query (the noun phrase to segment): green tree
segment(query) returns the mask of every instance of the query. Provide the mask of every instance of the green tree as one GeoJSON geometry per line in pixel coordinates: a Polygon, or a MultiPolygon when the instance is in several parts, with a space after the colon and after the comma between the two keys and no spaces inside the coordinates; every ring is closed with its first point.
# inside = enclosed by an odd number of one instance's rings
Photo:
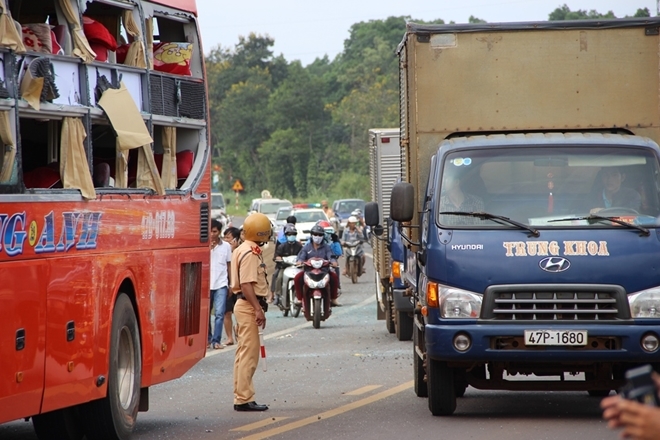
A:
{"type": "Polygon", "coordinates": [[[468,20],[469,23],[487,23],[487,21],[476,17],[472,15],[471,14],[468,20]]]}
{"type": "Polygon", "coordinates": [[[651,15],[649,9],[645,7],[646,8],[639,8],[633,16],[633,17],[637,17],[641,18],[646,17],[651,17],[651,15]]]}
{"type": "Polygon", "coordinates": [[[605,14],[600,13],[595,10],[585,11],[587,10],[581,10],[571,11],[569,7],[565,4],[562,6],[557,8],[549,14],[549,21],[575,20],[586,19],[612,19],[616,18],[613,12],[609,11],[605,14]]]}

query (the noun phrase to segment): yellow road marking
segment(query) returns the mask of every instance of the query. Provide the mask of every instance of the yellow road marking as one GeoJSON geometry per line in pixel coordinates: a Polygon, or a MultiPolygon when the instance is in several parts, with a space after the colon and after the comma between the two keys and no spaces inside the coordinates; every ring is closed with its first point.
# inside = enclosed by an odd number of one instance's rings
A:
{"type": "Polygon", "coordinates": [[[410,381],[379,393],[319,414],[286,424],[282,426],[241,438],[241,440],[258,440],[265,439],[272,436],[281,434],[323,420],[339,415],[386,398],[411,388],[413,385],[413,381],[410,381]]]}
{"type": "Polygon", "coordinates": [[[270,417],[270,418],[236,428],[230,429],[230,431],[240,431],[245,432],[252,431],[289,418],[290,417],[270,417]]]}
{"type": "Polygon", "coordinates": [[[346,395],[350,395],[354,396],[356,395],[360,395],[379,388],[383,386],[381,385],[370,385],[363,387],[347,393],[344,394],[346,395]]]}

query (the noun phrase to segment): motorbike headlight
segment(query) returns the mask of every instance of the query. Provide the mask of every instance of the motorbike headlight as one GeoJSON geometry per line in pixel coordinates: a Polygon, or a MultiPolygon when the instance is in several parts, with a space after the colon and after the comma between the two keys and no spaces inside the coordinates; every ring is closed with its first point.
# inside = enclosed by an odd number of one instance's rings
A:
{"type": "Polygon", "coordinates": [[[441,317],[445,318],[474,319],[479,318],[482,304],[482,296],[465,290],[439,285],[439,293],[441,317]]]}
{"type": "Polygon", "coordinates": [[[323,264],[323,260],[312,260],[311,262],[311,266],[316,269],[320,269],[321,268],[323,264]]]}
{"type": "Polygon", "coordinates": [[[653,318],[657,319],[660,318],[660,288],[654,288],[646,290],[628,296],[628,299],[632,318],[653,318]]]}

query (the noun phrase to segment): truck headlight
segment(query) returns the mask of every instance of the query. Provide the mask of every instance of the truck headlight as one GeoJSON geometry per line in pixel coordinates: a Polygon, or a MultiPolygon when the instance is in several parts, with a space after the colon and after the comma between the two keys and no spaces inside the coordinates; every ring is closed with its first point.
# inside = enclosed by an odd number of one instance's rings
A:
{"type": "Polygon", "coordinates": [[[482,304],[482,296],[465,290],[439,285],[439,293],[441,317],[446,318],[462,318],[475,319],[479,317],[482,304]]]}
{"type": "Polygon", "coordinates": [[[660,288],[654,288],[646,290],[628,296],[628,299],[632,318],[653,318],[657,319],[660,318],[660,288]]]}

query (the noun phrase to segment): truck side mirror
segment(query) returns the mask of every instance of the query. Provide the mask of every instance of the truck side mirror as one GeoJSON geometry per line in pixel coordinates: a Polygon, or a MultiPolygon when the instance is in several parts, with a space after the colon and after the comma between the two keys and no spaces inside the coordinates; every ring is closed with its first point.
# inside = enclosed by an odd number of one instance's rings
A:
{"type": "Polygon", "coordinates": [[[377,236],[382,236],[384,232],[384,228],[380,225],[378,225],[372,227],[372,233],[377,236]]]}
{"type": "Polygon", "coordinates": [[[379,211],[377,202],[369,202],[365,204],[365,211],[364,216],[365,222],[368,226],[373,227],[379,225],[379,211]]]}
{"type": "Polygon", "coordinates": [[[393,220],[401,222],[408,222],[412,220],[414,213],[414,187],[412,184],[405,182],[399,182],[394,185],[391,192],[390,207],[390,215],[393,220]]]}

